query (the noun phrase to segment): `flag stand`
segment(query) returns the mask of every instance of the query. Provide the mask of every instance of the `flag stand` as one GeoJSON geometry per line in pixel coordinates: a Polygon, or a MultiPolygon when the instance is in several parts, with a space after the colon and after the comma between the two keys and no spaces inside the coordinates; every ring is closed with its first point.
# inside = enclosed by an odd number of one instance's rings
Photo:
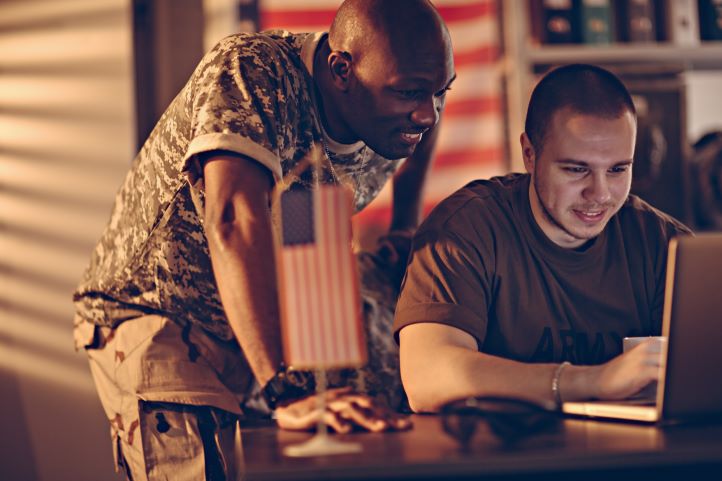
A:
{"type": "Polygon", "coordinates": [[[233,472],[234,477],[230,479],[237,481],[246,481],[246,474],[245,461],[242,441],[241,426],[240,421],[236,419],[236,423],[234,437],[234,455],[232,461],[232,469],[227,470],[229,473],[233,472]]]}
{"type": "Polygon", "coordinates": [[[291,457],[308,457],[315,456],[357,453],[362,451],[362,446],[358,443],[340,441],[329,436],[328,432],[328,428],[324,420],[323,414],[326,410],[326,377],[324,369],[320,369],[316,372],[317,394],[317,408],[320,413],[316,434],[308,440],[302,443],[285,447],[283,451],[284,455],[291,457]]]}

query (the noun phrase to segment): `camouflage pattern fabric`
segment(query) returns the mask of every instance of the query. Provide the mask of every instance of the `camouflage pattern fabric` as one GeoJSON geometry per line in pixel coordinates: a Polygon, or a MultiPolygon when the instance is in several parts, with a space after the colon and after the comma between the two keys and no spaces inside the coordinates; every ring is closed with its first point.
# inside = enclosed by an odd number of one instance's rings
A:
{"type": "MultiPolygon", "coordinates": [[[[76,307],[76,341],[78,349],[88,344],[87,324],[114,327],[126,320],[149,314],[161,314],[181,325],[190,324],[201,327],[224,341],[234,338],[222,307],[213,275],[203,223],[204,203],[204,182],[196,154],[214,150],[227,150],[250,157],[268,168],[277,181],[292,170],[324,136],[314,103],[311,70],[314,51],[323,34],[291,34],[282,30],[260,34],[238,34],[225,38],[203,58],[188,82],[163,115],[136,158],[118,193],[109,223],[92,255],[91,262],[74,296],[76,307]]],[[[359,211],[373,199],[400,164],[400,160],[385,159],[360,142],[349,151],[331,155],[331,167],[326,167],[321,176],[321,182],[345,182],[355,187],[355,209],[359,211]]],[[[299,181],[312,182],[307,174],[299,181]]]]}
{"type": "MultiPolygon", "coordinates": [[[[223,479],[222,474],[243,468],[226,464],[231,461],[236,420],[265,406],[247,404],[257,386],[236,340],[224,341],[191,324],[182,326],[162,315],[146,315],[121,323],[116,328],[102,327],[84,320],[78,330],[92,332],[93,343],[85,346],[95,384],[109,424],[117,470],[123,470],[135,480],[160,479],[223,479]]],[[[393,312],[410,246],[410,233],[392,232],[380,240],[379,247],[374,253],[363,252],[356,255],[361,277],[364,328],[369,354],[369,363],[361,369],[347,369],[330,372],[328,377],[330,386],[353,386],[398,409],[403,402],[403,391],[399,374],[398,351],[392,335],[393,312]]]]}
{"type": "Polygon", "coordinates": [[[183,328],[166,318],[151,314],[121,324],[117,329],[97,328],[97,345],[87,350],[91,370],[109,425],[117,471],[124,470],[129,479],[137,481],[158,479],[199,480],[225,479],[223,472],[233,473],[233,443],[238,417],[241,413],[239,403],[250,384],[249,371],[238,351],[237,344],[223,342],[190,325],[183,328]]]}

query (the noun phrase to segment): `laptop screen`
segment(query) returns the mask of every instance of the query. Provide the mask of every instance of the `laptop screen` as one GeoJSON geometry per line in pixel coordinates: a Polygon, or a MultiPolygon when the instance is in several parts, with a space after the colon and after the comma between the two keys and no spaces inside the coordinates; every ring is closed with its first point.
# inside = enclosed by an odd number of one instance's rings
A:
{"type": "Polygon", "coordinates": [[[697,417],[722,412],[722,233],[708,233],[695,236],[677,237],[670,242],[667,272],[663,326],[663,335],[669,339],[667,345],[666,376],[660,383],[658,402],[662,401],[662,417],[667,419],[697,417]]]}

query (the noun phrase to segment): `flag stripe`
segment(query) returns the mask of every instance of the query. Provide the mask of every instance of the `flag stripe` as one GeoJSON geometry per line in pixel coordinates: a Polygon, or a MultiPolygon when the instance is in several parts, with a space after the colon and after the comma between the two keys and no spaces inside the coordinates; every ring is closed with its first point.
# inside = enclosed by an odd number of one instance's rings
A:
{"type": "MultiPolygon", "coordinates": [[[[262,29],[272,28],[279,26],[293,30],[300,26],[317,25],[326,30],[333,20],[338,2],[329,2],[329,8],[294,8],[270,7],[262,8],[260,12],[260,24],[262,29]]],[[[496,15],[496,9],[493,0],[485,0],[462,5],[450,5],[438,4],[437,8],[442,17],[448,23],[458,22],[491,15],[496,15]]],[[[274,2],[265,2],[266,5],[274,2]]]]}
{"type": "Polygon", "coordinates": [[[347,293],[344,288],[349,286],[351,279],[342,269],[348,266],[343,257],[344,252],[350,252],[350,239],[345,235],[345,227],[350,217],[348,210],[347,198],[340,198],[332,202],[334,206],[337,229],[339,237],[338,245],[330,253],[338,279],[349,279],[348,283],[335,283],[337,300],[335,304],[338,308],[338,314],[337,321],[340,326],[340,334],[341,340],[339,343],[345,350],[344,355],[350,359],[355,359],[359,356],[353,351],[352,332],[348,322],[357,322],[354,318],[348,316],[349,306],[353,304],[355,298],[353,292],[347,293]]]}
{"type": "MultiPolygon", "coordinates": [[[[319,359],[323,346],[323,340],[320,334],[319,322],[321,319],[321,314],[317,297],[319,280],[317,266],[317,246],[310,246],[305,249],[305,262],[304,270],[309,273],[309,280],[303,287],[306,296],[309,300],[309,317],[307,318],[306,327],[302,333],[303,336],[308,336],[312,347],[312,357],[315,357],[319,363],[324,362],[322,358],[319,359]]],[[[318,220],[323,223],[323,218],[318,220]]]]}
{"type": "Polygon", "coordinates": [[[297,291],[299,304],[297,313],[299,317],[298,322],[294,324],[294,335],[292,339],[300,343],[296,348],[297,353],[291,359],[301,355],[308,356],[313,350],[312,339],[304,334],[309,328],[310,320],[312,315],[311,310],[310,300],[303,287],[308,285],[310,281],[309,277],[309,273],[306,267],[306,261],[303,248],[299,248],[299,252],[293,258],[298,278],[298,284],[290,287],[297,291]]]}
{"type": "MultiPolygon", "coordinates": [[[[349,344],[351,349],[350,356],[358,360],[359,365],[366,362],[366,354],[364,336],[362,327],[359,278],[356,257],[353,253],[352,248],[343,249],[339,254],[341,260],[340,264],[344,270],[344,278],[351,278],[351,283],[347,284],[344,306],[347,310],[346,314],[352,322],[350,326],[349,336],[352,336],[355,342],[349,344]]],[[[348,246],[351,246],[353,238],[352,226],[351,222],[346,222],[344,227],[345,241],[348,246]]],[[[344,204],[345,213],[344,218],[349,219],[353,216],[352,199],[350,196],[344,204]]]]}
{"type": "MultiPolygon", "coordinates": [[[[297,264],[302,260],[297,256],[289,256],[288,262],[292,265],[292,269],[286,269],[285,272],[290,274],[285,277],[291,281],[286,286],[285,293],[290,296],[288,303],[292,306],[300,306],[299,310],[303,308],[303,296],[297,296],[297,290],[295,286],[303,283],[302,274],[303,276],[303,270],[298,268],[293,264],[297,264]]],[[[292,339],[297,338],[298,333],[294,331],[300,327],[297,323],[290,327],[294,328],[289,334],[292,339]]],[[[300,346],[301,350],[304,346],[300,346]]]]}
{"type": "MultiPolygon", "coordinates": [[[[313,337],[306,335],[310,327],[310,321],[313,315],[312,310],[312,301],[308,296],[307,287],[312,281],[312,274],[307,267],[309,264],[304,247],[299,247],[296,253],[298,268],[301,282],[298,286],[293,286],[294,289],[298,289],[299,298],[301,299],[301,305],[303,309],[295,313],[299,316],[297,323],[293,323],[295,330],[294,335],[292,341],[300,340],[307,345],[309,354],[314,351],[313,337]]],[[[295,364],[292,357],[289,363],[295,364]]]]}
{"type": "Polygon", "coordinates": [[[318,287],[319,304],[321,315],[319,327],[323,332],[321,333],[324,351],[321,357],[325,365],[337,358],[339,345],[334,324],[334,300],[331,294],[331,268],[329,260],[329,255],[334,249],[333,231],[335,227],[335,222],[332,199],[327,197],[328,189],[320,189],[315,192],[317,203],[316,210],[320,212],[324,221],[317,223],[319,230],[319,244],[316,254],[319,258],[317,263],[320,273],[320,281],[318,287]]]}
{"type": "Polygon", "coordinates": [[[479,0],[465,4],[459,4],[455,5],[441,2],[436,2],[437,9],[446,23],[451,23],[462,21],[466,21],[473,18],[489,16],[496,16],[496,6],[494,0],[479,0]]]}
{"type": "MultiPolygon", "coordinates": [[[[282,299],[281,306],[282,319],[287,319],[293,312],[292,306],[302,312],[303,306],[303,296],[298,296],[296,286],[302,284],[301,276],[304,270],[298,268],[299,259],[285,249],[282,249],[280,258],[282,262],[279,270],[281,278],[285,281],[280,295],[287,298],[282,299]]],[[[284,338],[293,339],[297,339],[297,335],[298,324],[293,324],[289,323],[283,327],[284,338]]],[[[288,342],[284,342],[285,359],[289,359],[296,356],[295,350],[298,346],[294,343],[288,342]]]]}
{"type": "Polygon", "coordinates": [[[349,271],[350,263],[348,259],[343,257],[351,254],[351,237],[348,232],[349,226],[351,198],[347,197],[340,199],[335,203],[338,208],[338,230],[341,237],[339,247],[334,251],[335,263],[340,279],[349,279],[350,283],[338,283],[339,305],[343,329],[344,347],[349,350],[346,355],[352,359],[357,359],[362,362],[356,347],[356,342],[351,342],[354,338],[355,334],[350,322],[358,326],[359,320],[354,314],[355,307],[358,300],[358,292],[352,282],[354,278],[349,271]]]}
{"type": "Polygon", "coordinates": [[[354,342],[348,344],[351,348],[351,356],[356,359],[359,365],[366,363],[366,353],[363,330],[362,326],[359,279],[356,258],[351,248],[353,237],[352,226],[350,220],[353,214],[352,201],[352,197],[348,196],[344,204],[345,212],[344,218],[348,219],[343,227],[343,231],[345,235],[345,242],[348,247],[341,252],[342,260],[341,264],[345,270],[345,278],[350,278],[351,282],[347,286],[347,297],[348,301],[344,303],[347,309],[347,315],[351,321],[349,335],[352,336],[354,342]],[[347,259],[343,262],[343,256],[347,259]]]}
{"type": "Polygon", "coordinates": [[[503,146],[504,133],[501,125],[497,120],[497,116],[493,114],[487,115],[463,116],[458,115],[444,120],[437,141],[437,158],[446,151],[473,150],[494,147],[499,148],[503,146]]]}
{"type": "MultiPolygon", "coordinates": [[[[333,289],[335,302],[334,303],[336,320],[341,319],[346,315],[344,308],[348,302],[352,302],[352,299],[345,301],[343,297],[342,282],[333,282],[333,289]]],[[[343,246],[347,245],[342,237],[338,239],[339,249],[335,249],[329,253],[329,260],[334,268],[334,279],[345,279],[342,270],[342,262],[339,261],[339,255],[343,253],[343,246]]],[[[350,347],[346,345],[346,341],[349,337],[349,330],[346,322],[337,323],[341,326],[337,335],[336,343],[346,351],[350,347]]],[[[348,213],[341,209],[345,206],[336,203],[336,222],[339,227],[336,231],[340,234],[344,224],[344,218],[348,222],[348,213]]],[[[355,357],[348,352],[344,352],[344,356],[351,358],[355,357]]]]}
{"type": "MultiPolygon", "coordinates": [[[[347,287],[349,302],[345,303],[349,311],[348,314],[349,318],[354,320],[352,332],[355,342],[349,344],[352,348],[352,355],[357,359],[359,364],[364,364],[367,360],[367,356],[364,333],[362,326],[361,312],[360,291],[359,276],[356,258],[351,249],[347,249],[341,254],[345,254],[346,262],[341,262],[347,272],[346,278],[350,278],[352,282],[347,287]]],[[[345,231],[350,246],[353,235],[351,222],[347,222],[345,231]]],[[[349,219],[353,212],[351,206],[351,202],[347,202],[346,207],[349,219]]]]}
{"type": "Polygon", "coordinates": [[[289,305],[296,305],[297,301],[291,294],[289,286],[292,285],[295,272],[293,269],[286,268],[288,261],[286,252],[282,247],[282,233],[279,237],[273,238],[280,241],[276,243],[276,251],[278,254],[276,257],[277,277],[277,281],[279,285],[279,303],[282,329],[281,329],[283,341],[284,360],[291,358],[291,344],[285,340],[291,335],[289,331],[290,326],[285,326],[285,321],[288,317],[287,309],[289,305]],[[284,297],[288,295],[288,301],[284,297]]]}
{"type": "Polygon", "coordinates": [[[436,155],[434,162],[436,167],[467,166],[475,166],[493,164],[497,164],[503,159],[504,153],[504,149],[500,147],[492,146],[484,148],[461,150],[454,150],[448,149],[436,155]]]}
{"type": "Polygon", "coordinates": [[[462,68],[456,68],[457,77],[451,87],[451,91],[447,93],[447,102],[454,101],[463,102],[470,98],[474,98],[492,96],[501,96],[502,88],[502,83],[496,68],[489,65],[477,64],[466,66],[462,68]]]}
{"type": "Polygon", "coordinates": [[[313,268],[313,260],[312,247],[303,250],[303,263],[301,267],[302,271],[306,273],[306,277],[303,283],[302,290],[306,305],[305,316],[299,330],[298,334],[299,338],[304,340],[308,348],[306,354],[307,356],[312,357],[318,351],[319,347],[318,337],[314,330],[314,322],[318,317],[316,313],[315,304],[310,287],[315,284],[315,271],[313,268]]]}
{"type": "Polygon", "coordinates": [[[326,189],[319,191],[320,204],[317,208],[324,211],[323,217],[327,220],[320,226],[323,231],[322,239],[323,244],[319,244],[319,255],[323,267],[324,277],[323,288],[320,295],[329,299],[322,304],[326,307],[325,313],[327,330],[326,341],[330,348],[329,358],[325,362],[329,362],[341,355],[342,351],[342,341],[339,337],[342,327],[335,322],[339,318],[336,314],[338,296],[334,296],[334,279],[338,279],[331,257],[333,250],[332,246],[334,242],[333,233],[337,223],[336,214],[334,207],[326,189]]]}
{"type": "Polygon", "coordinates": [[[458,52],[454,54],[454,63],[456,68],[462,68],[471,65],[487,64],[491,65],[496,63],[499,57],[499,46],[495,44],[488,44],[484,45],[480,45],[475,48],[462,52],[458,52]]]}
{"type": "MultiPolygon", "coordinates": [[[[347,283],[337,283],[338,293],[335,302],[339,309],[339,316],[335,321],[341,328],[341,335],[343,340],[340,344],[344,350],[343,356],[349,359],[359,359],[353,348],[355,344],[350,322],[356,323],[357,319],[348,315],[349,308],[357,297],[351,291],[350,295],[343,295],[344,286],[352,286],[352,279],[347,275],[343,274],[342,268],[349,265],[343,260],[343,254],[351,251],[351,242],[345,232],[350,219],[350,213],[348,209],[348,197],[336,195],[332,202],[335,214],[336,231],[338,236],[336,245],[332,252],[332,256],[339,279],[348,279],[347,283]]],[[[342,189],[336,193],[347,194],[342,189]]]]}
{"type": "Polygon", "coordinates": [[[479,17],[452,22],[447,22],[454,52],[463,52],[475,48],[481,44],[499,44],[499,22],[496,16],[489,15],[487,16],[479,17]]]}
{"type": "Polygon", "coordinates": [[[458,101],[447,100],[443,114],[444,119],[466,116],[471,116],[495,114],[501,115],[502,109],[501,100],[498,95],[475,98],[469,98],[458,101]]]}

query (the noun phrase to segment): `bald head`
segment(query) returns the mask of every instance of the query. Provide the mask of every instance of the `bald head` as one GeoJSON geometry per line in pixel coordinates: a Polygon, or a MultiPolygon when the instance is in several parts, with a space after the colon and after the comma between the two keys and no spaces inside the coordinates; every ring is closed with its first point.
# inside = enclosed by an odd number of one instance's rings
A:
{"type": "Polygon", "coordinates": [[[406,55],[411,51],[426,50],[431,48],[451,51],[451,44],[447,28],[438,12],[428,0],[347,0],[339,7],[329,32],[329,43],[332,50],[345,51],[349,53],[359,62],[363,57],[378,51],[385,50],[397,58],[406,55]]]}
{"type": "Polygon", "coordinates": [[[324,124],[331,136],[339,142],[350,143],[361,140],[379,154],[389,159],[408,157],[420,141],[423,134],[436,125],[444,107],[445,95],[455,77],[452,47],[447,29],[440,15],[428,0],[346,0],[338,10],[326,41],[320,43],[315,55],[313,75],[322,97],[324,124]]]}

